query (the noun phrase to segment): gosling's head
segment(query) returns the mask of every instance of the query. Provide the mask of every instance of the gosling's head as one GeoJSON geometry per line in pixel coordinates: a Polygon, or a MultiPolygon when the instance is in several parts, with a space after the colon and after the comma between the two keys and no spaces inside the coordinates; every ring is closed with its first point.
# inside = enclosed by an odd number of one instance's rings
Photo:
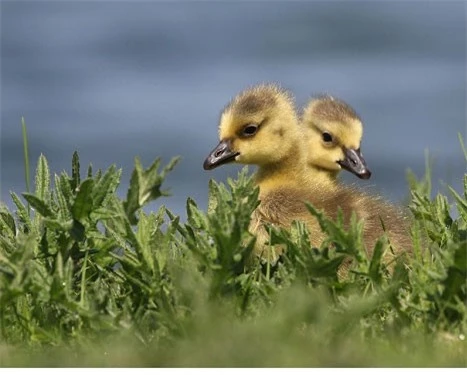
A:
{"type": "Polygon", "coordinates": [[[368,168],[360,150],[360,146],[363,130],[362,122],[352,107],[340,100],[327,95],[312,99],[305,108],[302,117],[302,124],[306,127],[307,135],[307,161],[309,166],[329,171],[331,173],[337,174],[343,168],[363,179],[367,179],[371,177],[371,172],[368,168]]]}
{"type": "Polygon", "coordinates": [[[300,129],[292,96],[286,91],[273,84],[257,85],[240,93],[225,107],[220,117],[219,132],[220,143],[213,149],[204,162],[204,169],[209,170],[226,163],[233,162],[245,164],[254,164],[261,167],[278,164],[283,160],[289,157],[300,142],[300,129]]]}

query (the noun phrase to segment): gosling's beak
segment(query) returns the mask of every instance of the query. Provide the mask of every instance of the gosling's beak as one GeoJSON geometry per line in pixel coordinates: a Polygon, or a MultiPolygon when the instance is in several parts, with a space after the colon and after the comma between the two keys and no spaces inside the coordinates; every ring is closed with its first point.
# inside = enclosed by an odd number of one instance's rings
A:
{"type": "Polygon", "coordinates": [[[356,149],[349,149],[345,148],[343,149],[345,156],[344,160],[337,161],[341,166],[341,167],[349,171],[357,176],[362,179],[369,179],[371,175],[371,171],[369,170],[363,157],[361,153],[360,149],[354,150],[356,149]]]}
{"type": "Polygon", "coordinates": [[[204,170],[210,170],[215,168],[220,165],[228,163],[234,161],[236,156],[240,154],[231,150],[231,144],[230,140],[223,140],[217,145],[215,149],[213,149],[205,160],[203,166],[204,170]]]}

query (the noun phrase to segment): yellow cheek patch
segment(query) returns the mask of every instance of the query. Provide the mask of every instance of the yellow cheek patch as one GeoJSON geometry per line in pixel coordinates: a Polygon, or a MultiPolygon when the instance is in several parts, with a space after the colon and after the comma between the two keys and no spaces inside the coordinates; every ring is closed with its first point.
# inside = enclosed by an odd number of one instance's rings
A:
{"type": "Polygon", "coordinates": [[[332,134],[337,145],[353,149],[358,149],[360,146],[363,130],[361,122],[357,120],[351,120],[346,123],[328,123],[325,127],[323,126],[321,130],[322,132],[327,131],[332,134]]]}
{"type": "Polygon", "coordinates": [[[352,149],[359,149],[360,147],[363,132],[363,128],[361,122],[357,120],[352,120],[344,127],[340,126],[339,133],[339,141],[341,145],[347,148],[352,149]]]}
{"type": "Polygon", "coordinates": [[[236,135],[236,128],[234,123],[234,119],[230,111],[222,114],[219,127],[219,136],[220,140],[226,140],[224,139],[234,138],[236,135]]]}

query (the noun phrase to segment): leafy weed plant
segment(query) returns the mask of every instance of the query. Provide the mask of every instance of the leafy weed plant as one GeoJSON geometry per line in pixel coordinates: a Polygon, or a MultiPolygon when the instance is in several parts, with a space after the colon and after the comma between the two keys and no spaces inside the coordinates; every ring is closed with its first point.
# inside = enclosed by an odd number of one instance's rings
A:
{"type": "Polygon", "coordinates": [[[179,160],[174,159],[161,169],[159,158],[147,170],[136,160],[126,198],[121,200],[116,193],[122,172],[113,166],[94,172],[90,165],[83,175],[77,152],[72,157],[71,174],[51,175],[46,158],[42,154],[37,162],[34,193],[10,194],[16,207],[13,213],[4,205],[0,205],[0,366],[452,366],[465,366],[467,247],[467,175],[462,195],[450,189],[459,215],[453,218],[449,198],[439,194],[432,200],[427,179],[419,181],[411,174],[411,210],[413,214],[413,257],[399,260],[391,273],[382,262],[383,237],[368,260],[362,241],[362,225],[354,218],[348,228],[344,228],[342,216],[333,222],[309,204],[310,214],[315,215],[328,237],[319,249],[310,245],[307,228],[297,221],[290,230],[269,227],[272,245],[280,244],[288,250],[277,265],[265,265],[251,258],[255,237],[248,232],[250,216],[258,204],[258,190],[245,169],[226,185],[211,180],[209,187],[209,207],[206,213],[189,197],[187,201],[187,220],[183,223],[163,205],[155,212],[144,211],[146,204],[169,193],[161,188],[165,177],[179,160]],[[345,257],[350,257],[356,266],[343,279],[337,270],[345,257]]]}

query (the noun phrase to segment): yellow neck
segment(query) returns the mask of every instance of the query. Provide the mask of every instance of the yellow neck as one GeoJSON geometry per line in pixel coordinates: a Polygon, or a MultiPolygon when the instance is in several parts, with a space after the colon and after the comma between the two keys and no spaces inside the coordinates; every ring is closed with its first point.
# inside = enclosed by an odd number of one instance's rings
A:
{"type": "Polygon", "coordinates": [[[313,165],[307,164],[305,172],[305,180],[308,185],[315,185],[320,186],[326,188],[329,192],[329,190],[337,188],[339,183],[337,179],[337,174],[338,176],[339,171],[332,171],[321,168],[313,165]]]}
{"type": "Polygon", "coordinates": [[[302,150],[301,144],[294,148],[295,152],[291,153],[288,157],[284,159],[279,163],[275,163],[271,165],[264,165],[259,167],[256,176],[256,182],[260,189],[260,195],[266,194],[271,190],[286,186],[301,186],[306,183],[305,166],[306,166],[304,153],[302,150]]]}

